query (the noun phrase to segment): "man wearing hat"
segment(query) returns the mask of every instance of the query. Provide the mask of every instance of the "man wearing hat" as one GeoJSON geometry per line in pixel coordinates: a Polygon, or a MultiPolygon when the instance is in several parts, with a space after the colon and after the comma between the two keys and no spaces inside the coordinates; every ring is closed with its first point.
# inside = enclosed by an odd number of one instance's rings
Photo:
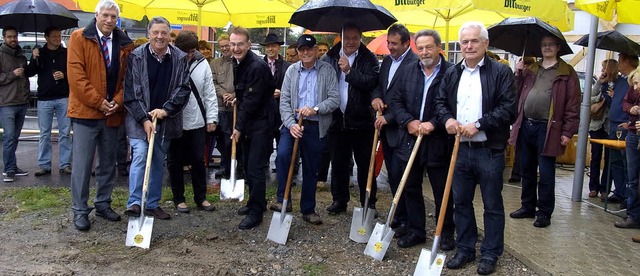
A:
{"type": "MultiPolygon", "coordinates": [[[[266,37],[263,43],[259,44],[265,47],[265,53],[264,60],[268,64],[275,81],[276,88],[273,94],[273,98],[275,102],[275,107],[279,106],[279,102],[284,76],[287,69],[290,65],[280,54],[281,45],[285,43],[279,40],[277,35],[274,33],[269,33],[266,37]]],[[[281,124],[281,119],[277,107],[274,114],[275,120],[274,137],[276,137],[276,142],[278,143],[280,135],[278,130],[281,124]]]]}
{"type": "MultiPolygon", "coordinates": [[[[278,186],[277,196],[278,202],[282,202],[288,173],[287,169],[291,161],[292,150],[295,138],[299,138],[302,155],[302,161],[303,177],[300,204],[300,210],[303,216],[303,220],[312,224],[318,224],[322,223],[321,219],[315,211],[315,202],[317,175],[323,151],[327,140],[326,135],[332,120],[332,112],[338,108],[340,104],[337,75],[329,63],[317,60],[317,50],[316,41],[313,36],[305,34],[300,37],[297,42],[297,50],[300,61],[291,65],[286,72],[282,86],[282,91],[279,109],[282,116],[283,126],[280,131],[280,141],[276,158],[278,186]],[[299,116],[303,116],[302,127],[297,124],[299,116]]],[[[269,209],[276,210],[281,210],[279,205],[274,205],[269,209]]]]}

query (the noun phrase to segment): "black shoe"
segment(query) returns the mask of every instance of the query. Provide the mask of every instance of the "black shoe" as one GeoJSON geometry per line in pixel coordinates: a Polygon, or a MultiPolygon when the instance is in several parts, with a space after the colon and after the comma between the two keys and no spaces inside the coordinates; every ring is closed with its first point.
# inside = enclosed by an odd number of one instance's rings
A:
{"type": "Polygon", "coordinates": [[[631,217],[627,217],[625,220],[616,222],[614,224],[615,227],[620,228],[636,229],[640,229],[640,223],[639,223],[632,218],[631,217]]]}
{"type": "Polygon", "coordinates": [[[247,215],[240,223],[238,226],[238,228],[243,230],[250,229],[256,227],[261,224],[262,220],[262,217],[255,216],[251,215],[247,215]]]}
{"type": "Polygon", "coordinates": [[[528,211],[523,208],[521,208],[517,210],[509,214],[511,215],[508,215],[512,218],[518,219],[525,218],[534,218],[535,216],[535,212],[531,211],[528,211]]]}
{"type": "MultiPolygon", "coordinates": [[[[269,206],[269,209],[275,212],[281,212],[281,206],[276,204],[273,204],[269,206]]],[[[291,204],[288,204],[286,210],[288,213],[292,212],[292,208],[291,204]]]]}
{"type": "Polygon", "coordinates": [[[41,168],[41,169],[38,170],[33,174],[38,177],[38,176],[42,176],[46,175],[51,174],[51,170],[49,168],[49,170],[41,168]]]}
{"type": "Polygon", "coordinates": [[[601,201],[603,202],[607,201],[607,203],[619,203],[623,201],[623,200],[619,198],[619,197],[615,195],[611,195],[608,199],[606,198],[602,198],[601,201]]]}
{"type": "Polygon", "coordinates": [[[425,243],[427,238],[423,237],[419,237],[415,232],[411,231],[403,237],[398,240],[397,243],[398,247],[405,248],[409,248],[419,244],[425,243]]]}
{"type": "Polygon", "coordinates": [[[401,226],[402,224],[402,223],[399,219],[395,218],[391,221],[390,226],[393,229],[395,229],[401,226]]]}
{"type": "Polygon", "coordinates": [[[509,178],[508,181],[508,183],[516,183],[521,181],[521,179],[519,178],[509,178]]]}
{"type": "Polygon", "coordinates": [[[74,214],[74,225],[77,230],[82,231],[88,231],[90,228],[90,222],[87,214],[74,214]]]}
{"type": "Polygon", "coordinates": [[[141,212],[141,208],[140,205],[136,204],[134,204],[125,210],[124,214],[130,217],[139,217],[141,212]]]}
{"type": "Polygon", "coordinates": [[[441,238],[440,245],[440,249],[444,251],[449,251],[455,249],[456,244],[455,243],[455,239],[453,236],[447,237],[448,236],[444,236],[441,238]]]}
{"type": "Polygon", "coordinates": [[[335,215],[346,212],[346,209],[347,205],[345,204],[339,203],[335,201],[331,203],[331,205],[326,208],[330,215],[335,215]]]}
{"type": "Polygon", "coordinates": [[[547,227],[551,224],[550,217],[545,215],[538,215],[534,223],[533,224],[534,227],[543,228],[547,227]]]}
{"type": "Polygon", "coordinates": [[[240,215],[248,215],[249,211],[249,208],[247,206],[243,206],[241,207],[237,210],[237,214],[240,215]]]}
{"type": "Polygon", "coordinates": [[[126,168],[124,169],[120,169],[118,170],[119,176],[124,177],[125,177],[129,176],[129,172],[126,168]]]}
{"type": "Polygon", "coordinates": [[[165,220],[169,220],[171,217],[172,216],[159,207],[157,207],[153,209],[145,209],[144,212],[146,216],[152,216],[158,219],[165,220]]]}
{"type": "Polygon", "coordinates": [[[489,260],[485,259],[481,259],[479,262],[477,269],[477,273],[481,275],[486,275],[494,273],[496,269],[496,261],[489,260]]]}
{"type": "Polygon", "coordinates": [[[410,231],[409,226],[405,224],[401,224],[401,225],[397,227],[394,231],[395,231],[395,233],[394,237],[398,239],[402,238],[407,235],[410,231]]]}
{"type": "Polygon", "coordinates": [[[452,269],[459,269],[465,266],[466,264],[471,262],[475,260],[475,256],[473,255],[468,255],[460,253],[456,253],[446,264],[447,268],[452,269]]]}
{"type": "Polygon", "coordinates": [[[6,182],[13,182],[15,179],[15,173],[13,172],[6,172],[8,173],[3,173],[4,177],[3,175],[3,181],[6,182]]]}
{"type": "Polygon", "coordinates": [[[620,206],[620,210],[627,209],[627,204],[626,200],[622,200],[624,201],[621,201],[620,206]]]}
{"type": "Polygon", "coordinates": [[[96,216],[102,217],[110,221],[119,221],[121,220],[121,216],[114,211],[113,210],[111,207],[109,207],[102,209],[97,209],[96,207],[96,216]]]}

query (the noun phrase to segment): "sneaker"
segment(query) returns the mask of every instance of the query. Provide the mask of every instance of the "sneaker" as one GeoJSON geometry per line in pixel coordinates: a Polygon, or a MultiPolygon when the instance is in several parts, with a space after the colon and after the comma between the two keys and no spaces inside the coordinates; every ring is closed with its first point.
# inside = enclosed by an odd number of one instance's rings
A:
{"type": "Polygon", "coordinates": [[[38,170],[33,174],[36,176],[42,176],[46,175],[51,174],[51,170],[47,170],[47,169],[42,168],[38,170]]]}
{"type": "MultiPolygon", "coordinates": [[[[27,176],[28,174],[28,172],[26,171],[24,171],[18,168],[14,174],[14,178],[16,176],[27,176]]],[[[8,173],[4,172],[3,171],[3,176],[7,176],[8,173]]]]}
{"type": "Polygon", "coordinates": [[[64,168],[63,168],[59,170],[60,174],[65,174],[69,175],[72,174],[72,170],[71,167],[66,167],[64,168]]]}
{"type": "Polygon", "coordinates": [[[3,179],[4,182],[13,182],[15,177],[15,173],[13,172],[6,172],[8,173],[3,173],[4,176],[3,179]]]}

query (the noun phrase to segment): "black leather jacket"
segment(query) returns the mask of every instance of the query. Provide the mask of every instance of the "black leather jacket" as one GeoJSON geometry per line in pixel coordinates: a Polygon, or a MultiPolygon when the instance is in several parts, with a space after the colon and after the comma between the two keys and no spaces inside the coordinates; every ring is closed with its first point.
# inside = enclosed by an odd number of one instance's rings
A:
{"type": "Polygon", "coordinates": [[[234,69],[234,82],[236,97],[238,100],[237,120],[235,129],[243,133],[243,135],[259,129],[271,129],[274,125],[274,112],[275,107],[273,99],[273,94],[275,87],[275,82],[267,63],[251,51],[248,51],[243,60],[238,64],[233,57],[234,69]]]}
{"type": "MultiPolygon", "coordinates": [[[[517,96],[513,73],[509,67],[505,66],[485,55],[484,60],[484,64],[480,69],[480,74],[482,90],[482,116],[478,121],[481,125],[479,131],[485,131],[487,138],[487,146],[492,149],[503,150],[505,149],[510,132],[510,126],[515,120],[517,113],[517,96]]],[[[463,69],[461,61],[447,70],[442,80],[442,84],[436,98],[436,108],[439,121],[444,125],[448,119],[457,117],[457,95],[460,78],[463,69]]]]}
{"type": "MultiPolygon", "coordinates": [[[[379,70],[379,65],[376,56],[361,43],[354,61],[350,72],[345,79],[349,84],[347,105],[344,113],[338,108],[333,113],[333,119],[329,131],[353,130],[369,129],[373,127],[374,119],[374,113],[371,104],[371,92],[377,85],[379,70]]],[[[322,58],[322,60],[332,65],[335,70],[339,81],[341,76],[341,71],[338,65],[338,61],[340,56],[341,43],[338,43],[327,52],[322,58]]]]}

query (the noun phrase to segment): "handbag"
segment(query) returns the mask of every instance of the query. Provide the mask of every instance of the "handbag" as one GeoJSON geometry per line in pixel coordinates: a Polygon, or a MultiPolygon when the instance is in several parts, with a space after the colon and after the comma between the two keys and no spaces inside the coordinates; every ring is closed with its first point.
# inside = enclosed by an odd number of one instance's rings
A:
{"type": "Polygon", "coordinates": [[[601,101],[591,104],[590,109],[590,118],[598,120],[603,118],[604,116],[605,104],[605,100],[603,99],[599,100],[601,101]]]}

